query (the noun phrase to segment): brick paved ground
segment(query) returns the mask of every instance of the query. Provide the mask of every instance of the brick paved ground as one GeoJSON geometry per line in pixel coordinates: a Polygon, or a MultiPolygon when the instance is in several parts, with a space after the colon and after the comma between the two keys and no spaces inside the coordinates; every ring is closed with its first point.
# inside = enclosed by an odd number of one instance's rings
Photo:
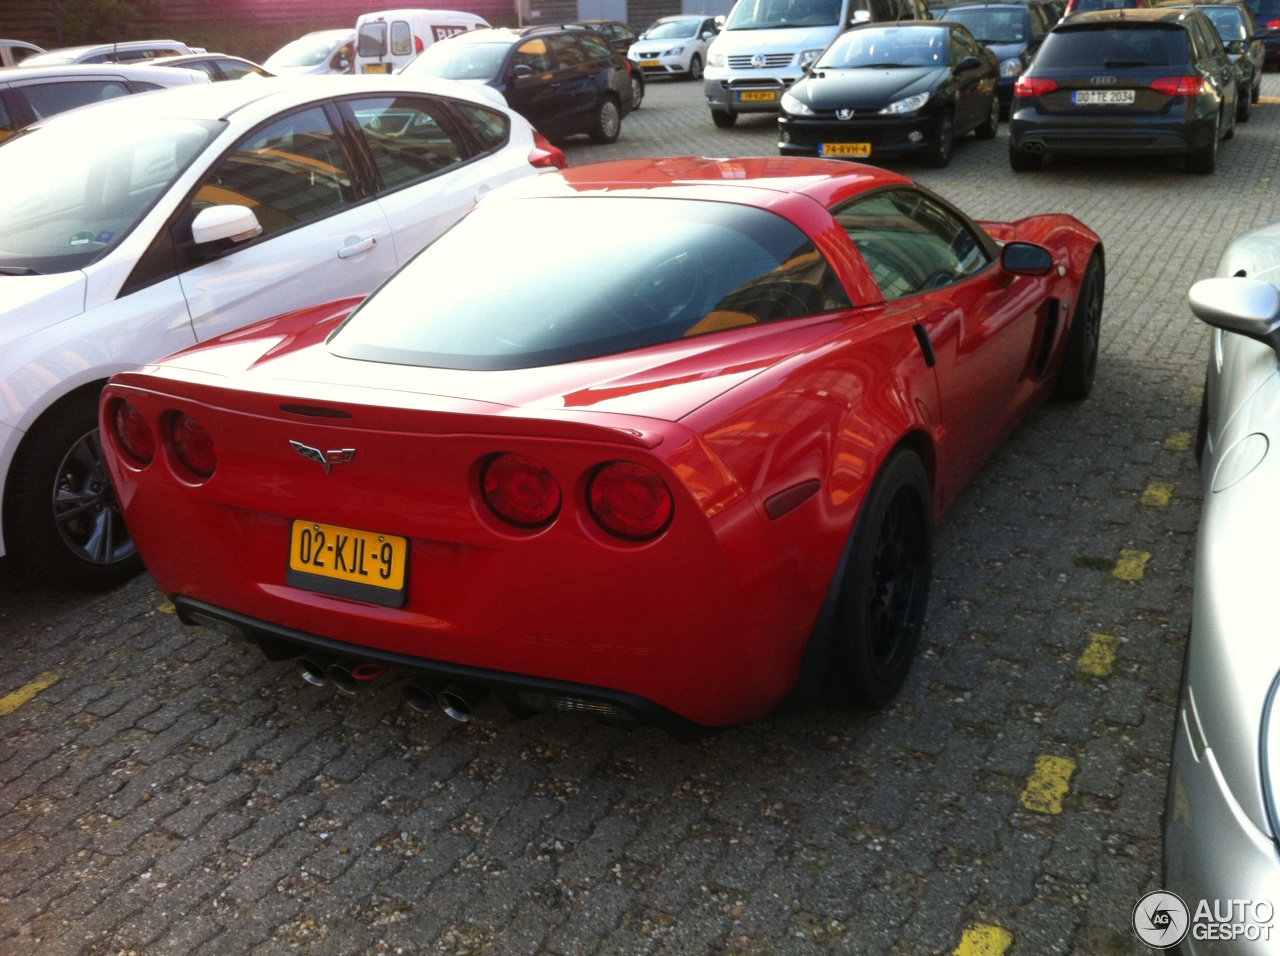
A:
{"type": "MultiPolygon", "coordinates": [[[[1121,954],[1141,952],[1127,926],[1136,897],[1159,884],[1159,824],[1182,646],[1187,626],[1198,493],[1187,445],[1202,382],[1205,335],[1183,304],[1191,280],[1211,273],[1225,244],[1236,232],[1276,217],[1280,77],[1269,75],[1253,119],[1222,150],[1216,176],[1187,177],[1174,162],[1086,162],[1015,177],[1005,161],[1005,140],[961,143],[947,171],[901,167],[979,217],[1012,218],[1044,210],[1073,212],[1105,237],[1109,268],[1103,354],[1094,397],[1080,406],[1053,405],[1038,413],[980,476],[941,528],[924,651],[899,701],[876,716],[821,710],[757,722],[690,745],[659,734],[546,716],[517,723],[495,708],[469,726],[407,710],[390,679],[353,699],[305,686],[291,669],[208,631],[183,628],[147,578],[100,597],[68,596],[0,577],[0,822],[0,953],[21,954],[469,953],[656,954],[1121,954]]],[[[612,148],[573,143],[571,160],[658,154],[773,155],[773,123],[752,117],[728,132],[712,127],[695,84],[655,84],[612,148]]]]}

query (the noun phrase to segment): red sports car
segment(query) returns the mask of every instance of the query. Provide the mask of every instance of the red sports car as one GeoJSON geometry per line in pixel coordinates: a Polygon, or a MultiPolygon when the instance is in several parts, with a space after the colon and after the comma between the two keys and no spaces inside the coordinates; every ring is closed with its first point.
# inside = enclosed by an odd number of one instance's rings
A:
{"type": "Polygon", "coordinates": [[[314,681],[326,671],[343,687],[390,664],[411,670],[404,695],[465,718],[477,692],[494,689],[515,711],[557,710],[655,722],[680,736],[744,721],[824,689],[872,706],[887,702],[906,679],[927,607],[932,527],[987,457],[1041,398],[1084,398],[1094,379],[1105,278],[1100,238],[1069,215],[1039,215],[1011,223],[978,223],[909,179],[880,169],[820,159],[678,159],[620,161],[543,174],[497,192],[363,302],[342,301],[269,320],[113,379],[103,397],[102,422],[111,475],[142,557],[185,621],[243,633],[273,658],[300,657],[314,681]]]}

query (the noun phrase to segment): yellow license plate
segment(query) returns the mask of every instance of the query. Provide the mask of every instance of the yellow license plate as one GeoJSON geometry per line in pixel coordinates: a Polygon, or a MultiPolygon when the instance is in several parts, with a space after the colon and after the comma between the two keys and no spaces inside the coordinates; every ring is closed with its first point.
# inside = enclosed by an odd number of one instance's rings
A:
{"type": "Polygon", "coordinates": [[[389,72],[388,64],[383,63],[379,63],[375,64],[366,64],[362,66],[362,73],[372,73],[385,74],[389,72]]]}
{"type": "Polygon", "coordinates": [[[294,519],[292,523],[287,579],[291,586],[392,607],[403,606],[406,594],[408,543],[407,538],[294,519]]]}
{"type": "Polygon", "coordinates": [[[659,60],[642,60],[638,63],[642,67],[658,67],[661,65],[659,60]]]}
{"type": "Polygon", "coordinates": [[[849,156],[866,157],[871,155],[871,143],[824,143],[821,147],[821,156],[849,156]]]}
{"type": "Polygon", "coordinates": [[[777,99],[777,92],[774,90],[758,90],[756,91],[743,91],[738,93],[738,98],[740,102],[771,102],[777,99]]]}

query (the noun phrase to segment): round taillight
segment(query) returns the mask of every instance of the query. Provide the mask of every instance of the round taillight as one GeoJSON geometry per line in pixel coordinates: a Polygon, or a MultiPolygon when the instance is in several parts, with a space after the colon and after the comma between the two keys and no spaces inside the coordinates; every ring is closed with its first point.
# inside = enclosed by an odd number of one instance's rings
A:
{"type": "Polygon", "coordinates": [[[130,403],[122,399],[115,399],[109,409],[109,419],[117,445],[135,464],[143,466],[149,465],[154,458],[156,447],[155,437],[143,414],[130,403]]]}
{"type": "Polygon", "coordinates": [[[620,461],[607,464],[598,469],[588,485],[587,494],[589,510],[598,523],[611,534],[632,541],[648,540],[662,533],[671,521],[674,504],[671,492],[661,477],[649,468],[631,462],[620,461]]]}
{"type": "Polygon", "coordinates": [[[552,475],[541,463],[525,455],[514,453],[503,453],[488,461],[481,478],[482,495],[487,505],[502,520],[521,528],[535,528],[547,525],[557,516],[562,500],[561,489],[552,475]]]}
{"type": "Polygon", "coordinates": [[[217,452],[212,438],[206,429],[196,420],[186,413],[179,412],[172,415],[169,420],[168,436],[170,445],[175,456],[182,465],[195,476],[201,479],[206,479],[212,476],[217,464],[217,452]]]}

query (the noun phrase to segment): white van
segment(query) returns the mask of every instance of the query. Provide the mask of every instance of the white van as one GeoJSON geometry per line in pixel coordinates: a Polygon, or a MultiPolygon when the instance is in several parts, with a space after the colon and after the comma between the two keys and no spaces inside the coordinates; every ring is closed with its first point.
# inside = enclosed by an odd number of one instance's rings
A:
{"type": "Polygon", "coordinates": [[[798,79],[832,41],[851,24],[871,20],[879,22],[930,18],[921,0],[738,0],[722,29],[709,48],[704,76],[704,91],[715,125],[724,129],[733,126],[740,112],[778,112],[783,92],[798,79]]]}
{"type": "Polygon", "coordinates": [[[481,17],[470,13],[446,10],[414,9],[399,9],[366,14],[359,17],[356,23],[356,48],[354,67],[356,73],[395,73],[434,42],[456,34],[491,26],[481,17]]]}

